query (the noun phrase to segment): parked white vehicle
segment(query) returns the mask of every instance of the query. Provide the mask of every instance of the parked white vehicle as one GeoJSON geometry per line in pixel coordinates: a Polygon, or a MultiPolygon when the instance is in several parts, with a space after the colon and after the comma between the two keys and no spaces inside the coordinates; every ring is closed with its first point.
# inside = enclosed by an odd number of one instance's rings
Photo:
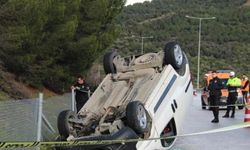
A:
{"type": "MultiPolygon", "coordinates": [[[[132,56],[128,58],[122,58],[115,52],[109,52],[104,57],[104,69],[107,75],[92,95],[88,101],[77,114],[71,111],[67,110],[60,113],[58,119],[58,130],[63,140],[104,140],[127,139],[135,139],[140,138],[144,139],[174,136],[179,134],[186,110],[193,98],[193,90],[187,57],[176,42],[171,42],[166,44],[164,50],[157,53],[149,53],[138,56],[132,56]]],[[[176,139],[177,138],[154,140],[141,141],[125,144],[119,144],[96,146],[90,146],[86,149],[96,148],[105,150],[126,149],[150,150],[157,149],[168,149],[172,147],[176,139]]],[[[72,149],[71,146],[65,149],[72,149]]]]}

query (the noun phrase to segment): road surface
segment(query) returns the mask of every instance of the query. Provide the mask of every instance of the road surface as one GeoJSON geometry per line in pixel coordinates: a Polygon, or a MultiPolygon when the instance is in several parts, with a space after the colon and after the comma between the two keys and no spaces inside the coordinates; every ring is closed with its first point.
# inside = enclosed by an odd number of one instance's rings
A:
{"type": "MultiPolygon", "coordinates": [[[[203,135],[199,135],[186,137],[179,137],[176,142],[174,146],[171,150],[250,150],[250,128],[243,128],[235,130],[217,133],[203,135]]],[[[221,118],[225,114],[225,110],[220,110],[219,114],[219,118],[220,122],[218,124],[210,123],[213,118],[212,111],[206,110],[201,109],[200,95],[194,97],[194,99],[187,114],[183,124],[183,128],[181,134],[186,134],[204,131],[225,127],[241,123],[244,121],[245,109],[241,110],[236,110],[235,118],[221,118]]]]}

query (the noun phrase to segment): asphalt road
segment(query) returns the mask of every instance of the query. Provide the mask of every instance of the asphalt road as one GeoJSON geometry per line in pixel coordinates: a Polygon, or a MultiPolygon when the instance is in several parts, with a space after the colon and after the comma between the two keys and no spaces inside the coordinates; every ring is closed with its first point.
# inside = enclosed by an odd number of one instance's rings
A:
{"type": "MultiPolygon", "coordinates": [[[[193,136],[183,137],[179,137],[176,142],[174,146],[171,150],[250,150],[250,128],[243,128],[241,129],[233,130],[224,132],[193,136]]],[[[193,133],[210,130],[216,129],[233,125],[238,124],[244,122],[245,109],[241,110],[236,110],[235,118],[221,118],[225,114],[225,110],[220,110],[219,115],[219,124],[210,123],[213,118],[212,111],[206,110],[202,110],[201,108],[200,95],[194,97],[194,99],[187,114],[183,124],[183,128],[180,134],[186,134],[193,133]]]]}

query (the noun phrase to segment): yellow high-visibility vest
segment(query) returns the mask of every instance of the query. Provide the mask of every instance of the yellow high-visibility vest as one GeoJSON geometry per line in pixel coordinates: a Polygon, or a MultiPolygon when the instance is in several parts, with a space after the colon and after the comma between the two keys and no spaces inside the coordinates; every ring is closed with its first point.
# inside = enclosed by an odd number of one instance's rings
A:
{"type": "Polygon", "coordinates": [[[232,86],[236,86],[240,87],[241,85],[241,80],[239,78],[235,77],[231,78],[229,78],[227,82],[227,85],[232,86]]]}

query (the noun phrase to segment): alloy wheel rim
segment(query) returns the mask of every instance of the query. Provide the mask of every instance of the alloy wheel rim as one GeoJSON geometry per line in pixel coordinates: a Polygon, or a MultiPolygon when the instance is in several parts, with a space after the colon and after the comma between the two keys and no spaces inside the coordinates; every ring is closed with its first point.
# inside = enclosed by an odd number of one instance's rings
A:
{"type": "Polygon", "coordinates": [[[146,128],[147,124],[147,118],[145,110],[142,105],[139,105],[138,110],[137,119],[138,117],[140,128],[141,126],[144,130],[146,128]]]}
{"type": "Polygon", "coordinates": [[[175,45],[174,50],[174,56],[177,64],[180,65],[182,64],[183,60],[183,56],[182,51],[179,45],[175,45]]]}

